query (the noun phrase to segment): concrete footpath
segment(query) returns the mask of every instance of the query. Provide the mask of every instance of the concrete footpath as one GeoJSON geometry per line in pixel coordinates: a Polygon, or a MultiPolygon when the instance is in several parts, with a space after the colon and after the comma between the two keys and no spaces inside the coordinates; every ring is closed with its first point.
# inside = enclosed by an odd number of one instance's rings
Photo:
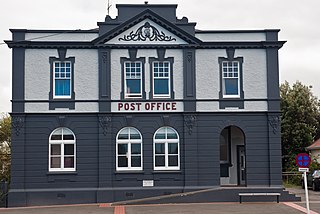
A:
{"type": "MultiPolygon", "coordinates": [[[[267,214],[297,214],[306,213],[304,197],[304,191],[301,189],[287,189],[291,192],[296,194],[302,198],[302,202],[286,203],[266,202],[258,203],[215,203],[177,204],[143,205],[112,206],[109,204],[96,204],[76,205],[54,206],[29,207],[19,208],[0,208],[0,214],[44,214],[55,214],[59,213],[72,214],[76,213],[79,214],[98,214],[102,213],[107,214],[157,214],[161,213],[168,214],[191,214],[195,213],[208,214],[223,214],[227,213],[236,214],[246,214],[250,213],[267,214]]],[[[315,192],[309,189],[310,199],[310,206],[313,214],[320,213],[320,192],[315,192]]]]}

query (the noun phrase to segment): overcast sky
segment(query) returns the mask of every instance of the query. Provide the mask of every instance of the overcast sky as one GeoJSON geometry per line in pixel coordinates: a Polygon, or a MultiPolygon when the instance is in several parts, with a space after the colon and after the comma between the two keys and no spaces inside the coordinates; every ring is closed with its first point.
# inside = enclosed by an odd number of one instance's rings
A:
{"type": "MultiPolygon", "coordinates": [[[[301,0],[148,0],[149,4],[158,3],[178,4],[177,13],[178,18],[185,16],[192,22],[197,22],[196,28],[203,30],[213,30],[258,29],[281,29],[279,39],[288,42],[279,50],[280,70],[280,78],[281,82],[288,81],[292,83],[298,80],[307,85],[311,85],[313,93],[319,98],[320,96],[320,66],[316,63],[320,58],[320,29],[319,25],[320,19],[320,0],[307,0],[302,2],[301,0]]],[[[90,29],[97,28],[97,21],[104,21],[106,13],[107,0],[56,0],[52,1],[42,0],[2,0],[0,12],[0,43],[11,38],[10,28],[35,29],[90,29]]],[[[11,55],[11,51],[6,45],[0,44],[0,112],[11,112],[11,74],[12,70],[11,55]]],[[[116,4],[143,4],[144,0],[109,0],[113,4],[110,10],[110,14],[113,18],[117,15],[116,4]]]]}

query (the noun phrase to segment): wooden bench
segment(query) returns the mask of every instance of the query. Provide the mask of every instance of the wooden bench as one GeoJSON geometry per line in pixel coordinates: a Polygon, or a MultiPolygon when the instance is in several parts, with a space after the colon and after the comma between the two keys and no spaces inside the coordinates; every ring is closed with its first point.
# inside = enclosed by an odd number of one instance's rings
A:
{"type": "Polygon", "coordinates": [[[279,203],[279,196],[282,194],[278,193],[239,193],[239,200],[241,204],[242,202],[242,197],[245,196],[276,196],[277,198],[277,203],[279,203]]]}

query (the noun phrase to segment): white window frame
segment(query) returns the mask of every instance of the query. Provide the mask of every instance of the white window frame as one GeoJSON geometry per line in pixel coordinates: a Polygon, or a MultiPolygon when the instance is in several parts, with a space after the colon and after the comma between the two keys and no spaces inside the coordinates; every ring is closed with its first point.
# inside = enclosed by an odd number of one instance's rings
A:
{"type": "Polygon", "coordinates": [[[139,171],[143,170],[143,149],[142,136],[139,130],[133,127],[123,127],[118,133],[116,137],[116,171],[139,171]],[[118,164],[118,157],[123,155],[119,155],[118,152],[118,145],[120,144],[127,144],[128,150],[126,156],[128,160],[128,166],[126,167],[119,167],[118,164]],[[139,167],[132,167],[131,161],[131,157],[136,155],[131,154],[131,144],[140,144],[140,150],[141,148],[140,154],[140,158],[141,166],[139,167]],[[132,129],[133,129],[139,133],[140,137],[140,139],[130,139],[131,128],[132,129]],[[128,129],[128,139],[120,139],[118,138],[120,133],[126,129],[128,129]]]}
{"type": "Polygon", "coordinates": [[[163,171],[170,170],[180,170],[180,140],[178,132],[174,129],[175,128],[165,126],[158,129],[155,133],[153,139],[153,166],[155,171],[160,170],[165,170],[163,171]],[[165,166],[156,166],[156,152],[155,154],[156,143],[164,143],[165,145],[165,166]],[[178,155],[177,153],[178,161],[178,166],[169,166],[169,157],[168,150],[169,152],[168,145],[170,143],[177,143],[178,147],[178,155]],[[167,139],[167,137],[168,129],[169,129],[173,130],[176,134],[177,135],[177,139],[167,139]],[[165,129],[165,139],[155,139],[156,135],[161,129],[165,129]]]}
{"type": "MultiPolygon", "coordinates": [[[[53,64],[53,98],[56,99],[69,99],[71,98],[72,90],[72,66],[73,66],[71,61],[54,61],[53,64]],[[55,84],[56,86],[56,80],[58,79],[69,79],[70,81],[70,89],[69,94],[71,94],[66,96],[64,95],[56,95],[55,84]],[[70,65],[70,77],[68,78],[66,76],[66,70],[65,71],[65,76],[64,78],[62,77],[56,78],[56,71],[55,73],[56,67],[56,63],[59,63],[60,65],[59,69],[60,68],[61,70],[61,63],[69,63],[70,65]]],[[[66,69],[67,68],[67,66],[63,67],[66,69]]],[[[59,70],[59,74],[61,73],[59,70]]]]}
{"type": "MultiPolygon", "coordinates": [[[[153,97],[156,98],[170,98],[171,96],[171,66],[170,68],[171,64],[169,61],[154,61],[152,65],[152,74],[153,80],[152,78],[153,84],[153,97]],[[155,94],[155,79],[167,79],[168,83],[168,94],[155,94]],[[167,63],[168,65],[168,67],[163,66],[162,68],[164,69],[167,68],[168,70],[167,75],[169,76],[165,77],[163,74],[163,77],[157,76],[159,77],[155,77],[155,64],[157,63],[167,63]]],[[[162,73],[164,74],[167,73],[163,71],[162,73]]],[[[160,74],[160,71],[158,71],[158,74],[160,74]]],[[[159,65],[158,68],[160,68],[159,65]]]]}
{"type": "Polygon", "coordinates": [[[49,171],[52,172],[71,171],[76,171],[76,138],[73,132],[69,129],[64,127],[61,127],[56,129],[50,134],[49,141],[49,171]],[[55,157],[53,156],[58,157],[60,156],[60,168],[51,168],[51,157],[55,157]],[[74,157],[74,159],[73,168],[65,168],[64,165],[64,161],[66,157],[74,157]],[[73,145],[74,151],[73,150],[74,154],[72,155],[65,155],[64,152],[64,145],[68,145],[69,144],[73,145]],[[60,155],[51,155],[51,145],[60,145],[60,155]],[[62,134],[62,139],[60,140],[51,140],[52,135],[57,131],[60,130],[61,128],[62,134]],[[74,140],[65,140],[63,139],[64,131],[67,130],[72,133],[74,140]]]}
{"type": "Polygon", "coordinates": [[[222,74],[223,98],[240,98],[240,65],[239,61],[224,61],[222,63],[222,74]],[[237,94],[231,95],[227,95],[226,93],[226,89],[225,80],[228,79],[237,79],[238,85],[237,94]],[[234,63],[238,64],[237,65],[237,72],[238,76],[236,77],[234,77],[235,72],[234,71],[234,63]],[[231,62],[232,64],[231,69],[232,67],[232,72],[229,72],[229,64],[231,62]],[[227,70],[227,72],[223,72],[225,67],[227,70]],[[227,77],[225,77],[225,73],[227,74],[227,77]],[[226,68],[225,66],[226,64],[226,68]]]}
{"type": "Polygon", "coordinates": [[[143,66],[141,61],[125,61],[124,64],[124,86],[125,84],[124,92],[125,98],[142,98],[142,93],[143,75],[143,70],[142,66],[143,66]],[[127,73],[126,71],[128,67],[127,68],[127,63],[129,63],[130,65],[130,76],[136,76],[136,69],[134,74],[131,73],[131,64],[131,63],[135,63],[135,68],[137,68],[136,64],[140,64],[140,78],[128,78],[129,79],[140,79],[140,93],[128,93],[127,89],[127,73]]]}

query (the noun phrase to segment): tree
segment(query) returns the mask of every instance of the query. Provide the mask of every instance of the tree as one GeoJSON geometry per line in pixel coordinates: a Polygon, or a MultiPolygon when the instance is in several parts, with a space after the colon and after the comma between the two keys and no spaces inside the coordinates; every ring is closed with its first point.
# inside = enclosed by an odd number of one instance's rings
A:
{"type": "Polygon", "coordinates": [[[10,177],[10,172],[11,152],[11,117],[7,114],[3,114],[0,119],[0,181],[3,180],[9,181],[10,177]]]}
{"type": "Polygon", "coordinates": [[[281,119],[281,128],[283,164],[283,169],[286,171],[290,171],[296,168],[295,159],[296,155],[306,151],[305,148],[312,144],[316,136],[319,131],[320,125],[320,103],[318,99],[313,95],[309,87],[302,84],[301,82],[297,81],[291,88],[288,82],[283,83],[280,87],[281,105],[282,116],[281,119]]]}

